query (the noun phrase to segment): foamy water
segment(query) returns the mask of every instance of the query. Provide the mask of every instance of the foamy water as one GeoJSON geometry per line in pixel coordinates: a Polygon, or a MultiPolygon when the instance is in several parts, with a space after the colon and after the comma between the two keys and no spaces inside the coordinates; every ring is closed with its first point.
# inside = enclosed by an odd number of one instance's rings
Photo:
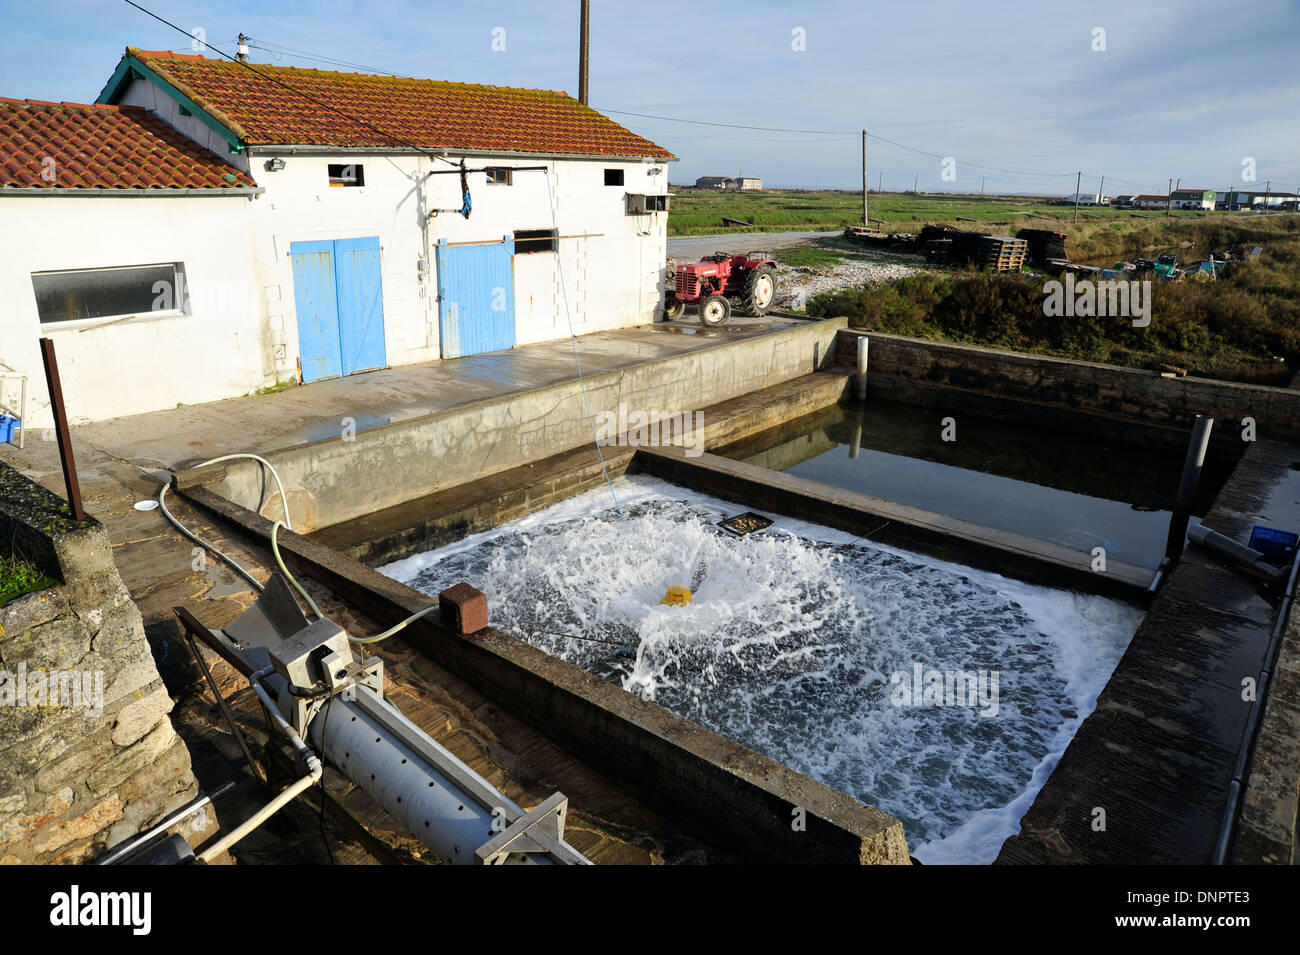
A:
{"type": "Polygon", "coordinates": [[[926,863],[992,861],[1088,713],[1141,619],[1141,610],[1117,601],[1044,588],[881,546],[827,528],[778,517],[769,530],[738,540],[715,523],[745,509],[650,478],[630,477],[615,482],[628,521],[620,521],[607,490],[592,491],[500,528],[381,568],[384,573],[432,595],[463,579],[487,592],[493,625],[849,794],[902,820],[913,855],[926,863]],[[927,670],[994,671],[998,674],[998,714],[983,717],[975,706],[901,707],[891,702],[891,674],[912,671],[917,663],[927,670]],[[667,586],[689,584],[695,600],[685,608],[660,605],[667,586]]]}

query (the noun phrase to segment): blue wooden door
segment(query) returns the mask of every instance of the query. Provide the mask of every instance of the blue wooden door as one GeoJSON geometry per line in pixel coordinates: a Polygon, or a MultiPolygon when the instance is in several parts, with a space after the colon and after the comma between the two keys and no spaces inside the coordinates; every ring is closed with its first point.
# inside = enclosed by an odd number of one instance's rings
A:
{"type": "Polygon", "coordinates": [[[342,374],[349,375],[386,366],[386,355],[382,298],[379,239],[375,236],[357,239],[343,239],[335,241],[335,267],[342,374]]]}
{"type": "Polygon", "coordinates": [[[290,248],[299,339],[299,351],[302,380],[308,382],[340,375],[342,366],[338,321],[337,297],[333,263],[334,241],[329,241],[293,242],[290,248]]]}
{"type": "Polygon", "coordinates": [[[515,344],[515,313],[513,287],[513,239],[507,238],[501,242],[481,245],[449,246],[445,239],[439,242],[436,252],[438,279],[441,354],[443,358],[453,358],[512,348],[515,344]]]}
{"type": "Polygon", "coordinates": [[[386,367],[379,238],[368,238],[293,242],[290,247],[299,338],[299,354],[304,382],[386,367]]]}

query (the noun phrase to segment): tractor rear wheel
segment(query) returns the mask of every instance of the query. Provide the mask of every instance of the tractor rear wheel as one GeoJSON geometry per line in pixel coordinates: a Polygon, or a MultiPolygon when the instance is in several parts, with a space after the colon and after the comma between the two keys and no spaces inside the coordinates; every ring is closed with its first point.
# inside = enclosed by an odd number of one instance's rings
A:
{"type": "Polygon", "coordinates": [[[716,293],[708,295],[701,300],[699,307],[700,318],[703,324],[714,326],[724,324],[731,316],[731,302],[724,296],[716,293]]]}
{"type": "Polygon", "coordinates": [[[767,264],[751,271],[746,275],[742,299],[742,307],[746,314],[755,317],[762,317],[771,306],[775,298],[776,286],[776,277],[774,269],[767,264]]]}

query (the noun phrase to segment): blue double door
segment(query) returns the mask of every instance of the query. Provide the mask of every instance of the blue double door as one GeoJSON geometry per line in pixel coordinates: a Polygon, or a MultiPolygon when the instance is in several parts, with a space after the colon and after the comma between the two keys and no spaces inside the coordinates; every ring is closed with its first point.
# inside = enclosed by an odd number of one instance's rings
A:
{"type": "Polygon", "coordinates": [[[307,382],[386,367],[380,246],[378,237],[295,242],[290,245],[302,380],[307,382]]]}
{"type": "Polygon", "coordinates": [[[513,238],[507,237],[499,242],[450,246],[444,238],[435,249],[438,283],[441,358],[448,359],[513,348],[516,340],[513,262],[515,249],[513,238]]]}

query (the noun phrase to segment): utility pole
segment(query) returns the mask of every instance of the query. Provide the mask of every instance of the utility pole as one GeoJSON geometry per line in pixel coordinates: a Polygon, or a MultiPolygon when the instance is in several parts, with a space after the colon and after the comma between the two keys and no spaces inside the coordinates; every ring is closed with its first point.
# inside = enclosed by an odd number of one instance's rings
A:
{"type": "Polygon", "coordinates": [[[878,194],[883,193],[883,171],[878,174],[878,188],[877,190],[878,194]]]}
{"type": "Polygon", "coordinates": [[[1104,173],[1100,178],[1099,192],[1097,199],[1098,205],[1100,205],[1104,198],[1104,173]]]}
{"type": "Polygon", "coordinates": [[[863,222],[864,228],[870,228],[870,222],[868,208],[868,187],[867,154],[867,130],[863,129],[862,134],[862,194],[863,222]]]}
{"type": "Polygon", "coordinates": [[[1074,216],[1073,220],[1074,224],[1077,224],[1079,200],[1079,192],[1081,185],[1081,171],[1079,171],[1076,180],[1076,190],[1074,206],[1074,216]]]}
{"type": "Polygon", "coordinates": [[[980,194],[982,199],[984,197],[985,189],[985,179],[987,178],[982,176],[981,181],[981,192],[980,194]]]}
{"type": "Polygon", "coordinates": [[[579,74],[579,102],[584,106],[588,104],[588,68],[589,46],[589,22],[590,0],[580,0],[580,51],[579,74]]]}
{"type": "Polygon", "coordinates": [[[1166,214],[1167,216],[1171,215],[1172,205],[1173,183],[1172,177],[1169,182],[1167,201],[1167,210],[1166,214]]]}
{"type": "Polygon", "coordinates": [[[919,194],[919,171],[914,178],[914,194],[919,194]]]}
{"type": "Polygon", "coordinates": [[[1271,180],[1266,181],[1265,213],[1267,213],[1269,207],[1271,191],[1271,180]]]}

